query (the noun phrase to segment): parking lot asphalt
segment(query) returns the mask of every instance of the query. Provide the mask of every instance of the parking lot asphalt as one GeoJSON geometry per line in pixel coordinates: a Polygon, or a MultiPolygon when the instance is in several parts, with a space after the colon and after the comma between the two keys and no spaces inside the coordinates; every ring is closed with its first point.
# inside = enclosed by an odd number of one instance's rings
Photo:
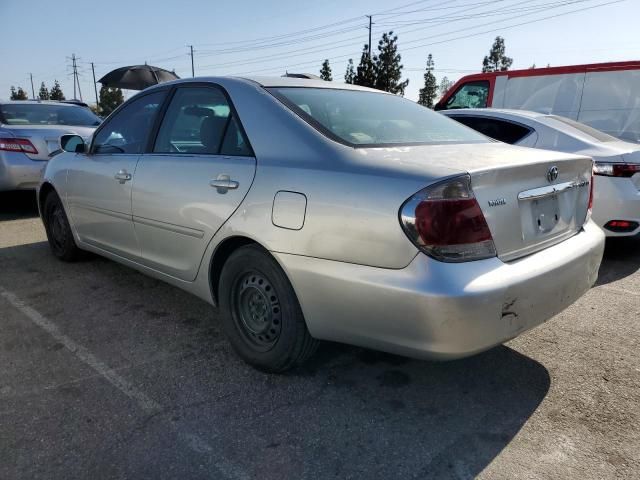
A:
{"type": "Polygon", "coordinates": [[[0,194],[0,479],[150,478],[309,479],[346,478],[386,479],[459,478],[577,478],[581,479],[640,478],[640,238],[608,243],[597,285],[574,305],[545,324],[503,346],[474,357],[447,363],[425,362],[337,344],[324,344],[308,366],[285,375],[265,375],[241,363],[224,339],[215,310],[197,298],[98,256],[71,265],[57,261],[50,253],[32,194],[0,194]]]}

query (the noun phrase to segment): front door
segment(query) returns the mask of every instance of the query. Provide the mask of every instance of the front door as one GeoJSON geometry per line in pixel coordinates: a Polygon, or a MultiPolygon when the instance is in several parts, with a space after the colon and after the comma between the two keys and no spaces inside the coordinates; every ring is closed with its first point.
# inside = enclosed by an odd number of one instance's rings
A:
{"type": "Polygon", "coordinates": [[[139,247],[134,230],[131,207],[132,187],[139,157],[144,148],[158,110],[167,91],[156,91],[132,101],[107,120],[97,131],[89,154],[77,154],[68,172],[68,202],[72,219],[77,233],[81,241],[131,259],[139,258],[139,247]]]}
{"type": "Polygon", "coordinates": [[[180,279],[190,281],[195,279],[205,250],[212,237],[238,207],[247,193],[254,177],[256,162],[236,114],[221,89],[212,85],[202,86],[197,85],[177,87],[159,128],[152,152],[141,155],[137,168],[133,191],[133,220],[141,251],[141,262],[150,267],[180,279]]]}

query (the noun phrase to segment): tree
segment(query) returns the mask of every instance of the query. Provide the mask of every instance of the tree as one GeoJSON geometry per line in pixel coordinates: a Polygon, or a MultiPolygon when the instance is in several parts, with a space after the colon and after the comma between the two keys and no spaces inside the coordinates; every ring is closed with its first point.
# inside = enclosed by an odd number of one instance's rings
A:
{"type": "Polygon", "coordinates": [[[49,98],[52,100],[65,100],[65,97],[63,92],[58,81],[56,80],[55,79],[54,84],[49,93],[49,98]]]}
{"type": "Polygon", "coordinates": [[[100,90],[99,97],[99,107],[101,112],[104,116],[108,115],[124,102],[124,99],[122,91],[120,88],[113,88],[107,87],[103,85],[100,90]]]}
{"type": "Polygon", "coordinates": [[[332,81],[332,72],[331,68],[329,64],[329,60],[327,59],[326,58],[322,64],[322,67],[320,71],[320,78],[323,80],[328,81],[332,81]]]}
{"type": "Polygon", "coordinates": [[[437,80],[434,74],[433,75],[434,65],[432,54],[428,54],[426,66],[426,71],[424,75],[424,87],[419,90],[419,96],[418,103],[432,109],[434,106],[434,101],[438,92],[437,80]]]}
{"type": "Polygon", "coordinates": [[[344,78],[345,83],[350,84],[354,84],[355,74],[353,60],[351,59],[348,60],[347,68],[345,73],[344,78]]]}
{"type": "Polygon", "coordinates": [[[50,95],[48,90],[46,87],[44,82],[42,82],[40,88],[38,96],[40,100],[48,100],[50,99],[50,95]]]}
{"type": "Polygon", "coordinates": [[[452,86],[454,82],[449,80],[448,77],[444,76],[440,82],[439,91],[441,97],[445,95],[452,86]]]}
{"type": "Polygon", "coordinates": [[[406,88],[410,80],[401,81],[402,71],[401,56],[398,52],[397,41],[398,37],[393,35],[392,30],[388,33],[384,33],[378,44],[378,54],[375,58],[375,88],[395,94],[403,95],[406,88]]]}
{"type": "Polygon", "coordinates": [[[354,84],[371,88],[375,88],[376,84],[376,64],[375,66],[376,57],[371,58],[369,51],[368,45],[365,44],[363,50],[360,61],[360,63],[357,68],[353,81],[354,84]]]}
{"type": "Polygon", "coordinates": [[[488,55],[484,57],[482,72],[490,72],[505,71],[509,69],[513,63],[513,59],[505,55],[506,49],[504,40],[501,36],[497,36],[488,55]]]}
{"type": "Polygon", "coordinates": [[[17,92],[15,87],[13,86],[12,85],[10,89],[11,93],[10,99],[13,100],[26,100],[28,99],[28,95],[22,87],[18,87],[17,92]]]}

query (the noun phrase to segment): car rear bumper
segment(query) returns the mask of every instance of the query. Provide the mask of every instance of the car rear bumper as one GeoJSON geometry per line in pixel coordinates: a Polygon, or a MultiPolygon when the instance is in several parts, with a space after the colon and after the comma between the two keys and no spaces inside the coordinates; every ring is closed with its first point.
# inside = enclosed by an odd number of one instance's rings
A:
{"type": "Polygon", "coordinates": [[[632,178],[623,178],[600,176],[595,176],[593,216],[592,217],[596,224],[603,228],[607,236],[632,236],[640,233],[640,190],[634,182],[632,178]],[[611,220],[624,220],[638,223],[638,227],[628,232],[613,232],[603,227],[611,220]]]}
{"type": "Polygon", "coordinates": [[[507,263],[496,258],[464,263],[441,263],[419,253],[405,269],[391,270],[278,253],[274,254],[286,271],[297,294],[311,334],[317,338],[353,344],[419,358],[452,359],[474,354],[504,342],[544,322],[569,306],[590,289],[596,280],[604,248],[604,234],[592,221],[581,232],[568,240],[523,258],[507,263]]]}
{"type": "Polygon", "coordinates": [[[46,161],[32,160],[23,153],[17,152],[0,151],[0,191],[18,190],[35,189],[39,184],[41,180],[43,171],[47,163],[46,161]]]}

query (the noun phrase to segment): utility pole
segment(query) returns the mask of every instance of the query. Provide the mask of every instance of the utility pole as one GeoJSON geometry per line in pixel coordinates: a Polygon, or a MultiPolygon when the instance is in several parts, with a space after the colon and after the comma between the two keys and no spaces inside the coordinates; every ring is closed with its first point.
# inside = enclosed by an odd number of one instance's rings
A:
{"type": "Polygon", "coordinates": [[[192,77],[195,77],[194,64],[194,54],[193,45],[189,45],[190,49],[191,64],[192,72],[192,77]]]}
{"type": "Polygon", "coordinates": [[[35,94],[33,82],[33,77],[32,73],[30,73],[30,77],[32,92],[32,97],[35,101],[35,94]]]}
{"type": "Polygon", "coordinates": [[[76,92],[76,84],[77,86],[77,91],[80,97],[81,102],[83,100],[81,90],[77,65],[77,63],[80,59],[73,54],[71,58],[72,62],[72,68],[73,72],[72,73],[74,81],[74,99],[77,99],[76,92]]]}
{"type": "Polygon", "coordinates": [[[76,61],[75,54],[72,54],[72,61],[73,79],[74,97],[72,98],[76,99],[77,98],[76,93],[76,77],[77,73],[76,66],[76,61]]]}
{"type": "Polygon", "coordinates": [[[373,24],[372,19],[373,15],[367,15],[365,16],[369,18],[369,26],[367,27],[369,31],[368,46],[369,57],[371,60],[372,54],[372,44],[371,46],[372,38],[372,26],[373,24]]]}
{"type": "Polygon", "coordinates": [[[100,110],[98,97],[97,86],[95,76],[94,62],[91,62],[91,64],[93,79],[95,95],[96,103],[96,112],[99,113],[99,108],[100,110]]]}

